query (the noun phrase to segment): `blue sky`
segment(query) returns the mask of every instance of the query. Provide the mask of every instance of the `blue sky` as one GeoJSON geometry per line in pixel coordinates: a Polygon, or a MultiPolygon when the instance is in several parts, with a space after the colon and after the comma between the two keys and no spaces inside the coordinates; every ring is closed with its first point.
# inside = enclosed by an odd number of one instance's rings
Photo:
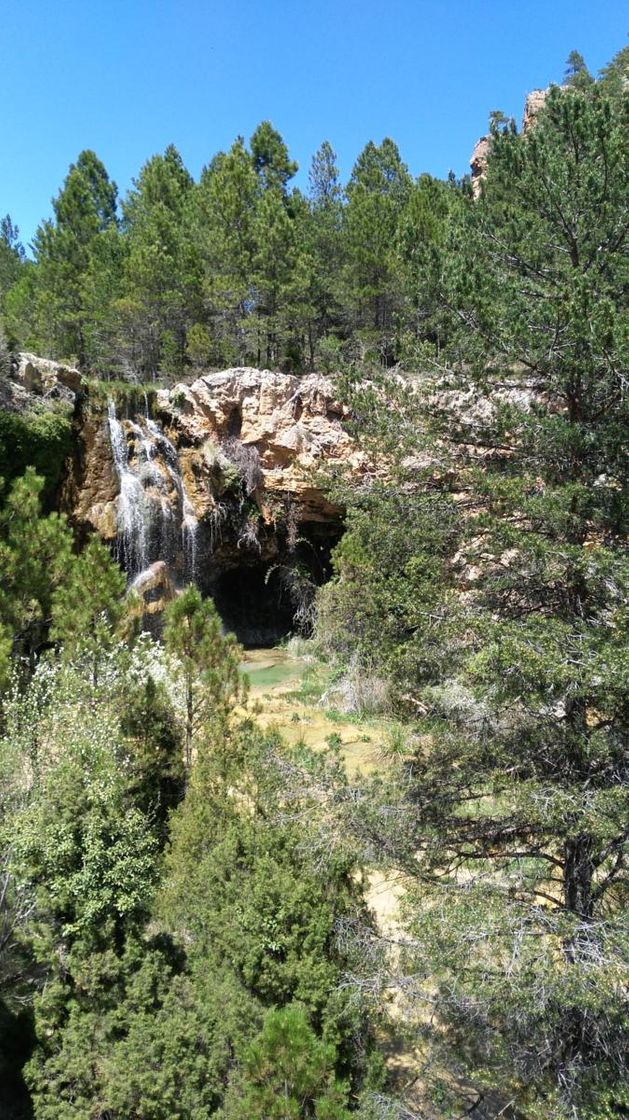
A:
{"type": "Polygon", "coordinates": [[[174,142],[195,178],[209,158],[240,134],[248,137],[261,119],[271,119],[301,166],[297,182],[305,187],[310,158],[323,139],[331,140],[345,179],[364,143],[391,135],[412,173],[466,173],[473,144],[485,127],[489,111],[499,108],[519,119],[527,90],[561,80],[566,57],[572,48],[581,51],[594,72],[627,43],[629,8],[625,0],[377,0],[75,0],[1,0],[2,32],[0,155],[0,214],[10,213],[28,242],[81,148],[94,148],[123,193],[148,157],[174,142]]]}

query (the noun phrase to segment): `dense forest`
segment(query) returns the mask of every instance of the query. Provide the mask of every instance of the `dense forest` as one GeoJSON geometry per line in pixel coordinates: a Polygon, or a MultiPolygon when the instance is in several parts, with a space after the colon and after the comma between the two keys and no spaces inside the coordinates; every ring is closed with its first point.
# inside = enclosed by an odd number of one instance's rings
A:
{"type": "Polygon", "coordinates": [[[97,155],[85,150],[71,167],[27,258],[9,216],[0,224],[0,384],[11,377],[18,350],[78,365],[90,381],[164,384],[235,364],[332,375],[368,468],[359,484],[339,473],[325,482],[346,513],[330,580],[318,589],[306,646],[317,678],[355,714],[379,716],[380,765],[350,773],[333,734],[323,752],[262,727],[240,671],[242,652],[209,599],[190,583],[167,606],[159,639],[144,632],[125,574],[98,537],[79,542],[57,500],[73,430],[65,412],[0,412],[0,721],[0,1113],[11,1120],[381,1120],[613,1120],[627,1115],[627,775],[629,720],[627,501],[629,222],[629,52],[627,47],[595,78],[576,53],[526,129],[493,113],[482,181],[411,177],[392,139],[366,145],[344,187],[327,141],[313,158],[307,195],[289,185],[298,168],[269,121],[213,158],[195,183],[174,147],[148,160],[123,202],[97,155]],[[396,927],[383,930],[368,901],[373,873],[393,875],[401,889],[396,927]]]}

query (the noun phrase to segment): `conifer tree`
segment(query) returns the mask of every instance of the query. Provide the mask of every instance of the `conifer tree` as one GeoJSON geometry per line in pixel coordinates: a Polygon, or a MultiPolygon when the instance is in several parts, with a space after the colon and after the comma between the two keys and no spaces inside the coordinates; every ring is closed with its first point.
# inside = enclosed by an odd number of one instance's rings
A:
{"type": "Polygon", "coordinates": [[[125,264],[124,302],[117,305],[126,325],[127,361],[133,370],[145,375],[155,375],[158,371],[172,375],[179,375],[183,369],[187,325],[198,317],[199,275],[196,248],[190,233],[191,209],[193,181],[174,146],[170,145],[162,155],[152,157],[144,166],[138,179],[123,206],[124,226],[128,241],[128,253],[125,264]]]}
{"type": "Polygon", "coordinates": [[[208,322],[212,357],[217,364],[244,363],[251,352],[253,343],[248,330],[248,319],[253,298],[253,263],[255,251],[255,208],[258,185],[252,159],[240,137],[228,152],[217,155],[203,171],[195,196],[195,220],[202,263],[202,277],[204,312],[208,322]]]}
{"type": "Polygon", "coordinates": [[[297,163],[289,159],[287,147],[281,136],[269,121],[262,121],[252,135],[250,141],[250,147],[254,168],[262,191],[270,190],[285,195],[288,181],[295,175],[298,169],[297,163]]]}
{"type": "Polygon", "coordinates": [[[71,533],[64,518],[54,513],[41,517],[41,495],[45,481],[29,467],[24,476],[14,482],[0,515],[0,568],[3,577],[0,595],[0,617],[7,643],[10,637],[13,651],[32,671],[39,651],[46,643],[51,617],[53,593],[64,579],[71,564],[71,533]]]}
{"type": "Polygon", "coordinates": [[[61,643],[63,655],[69,658],[85,656],[91,667],[93,685],[98,683],[98,663],[114,642],[115,630],[124,610],[125,575],[113,561],[108,550],[97,537],[93,537],[73,562],[63,581],[53,592],[51,604],[51,638],[61,643]]]}
{"type": "Polygon", "coordinates": [[[189,779],[196,747],[214,732],[219,735],[233,706],[237,704],[243,693],[243,687],[239,672],[239,647],[231,635],[223,636],[219,617],[211,600],[203,600],[197,588],[190,584],[167,608],[164,635],[165,648],[177,658],[180,669],[184,703],[185,767],[189,779]]]}
{"type": "Polygon", "coordinates": [[[393,268],[393,250],[399,221],[411,187],[411,178],[394,142],[387,137],[379,147],[370,141],[356,160],[346,192],[348,203],[345,211],[344,232],[346,263],[346,298],[354,310],[353,326],[356,331],[365,330],[366,346],[374,345],[376,354],[380,354],[385,364],[389,364],[394,354],[394,319],[398,304],[397,283],[393,268]]]}
{"type": "Polygon", "coordinates": [[[86,150],[79,155],[76,164],[72,164],[61,191],[53,202],[55,220],[42,223],[36,233],[34,243],[37,266],[34,304],[32,308],[33,326],[40,347],[51,357],[75,357],[82,365],[86,362],[85,339],[86,312],[83,294],[83,281],[89,266],[93,244],[98,235],[116,223],[117,189],[94,152],[86,150]]]}
{"type": "MultiPolygon", "coordinates": [[[[622,909],[627,897],[627,594],[629,578],[625,549],[627,476],[623,442],[628,418],[622,371],[627,366],[626,291],[627,105],[590,86],[551,93],[532,130],[519,137],[510,125],[495,124],[488,170],[480,201],[464,204],[444,243],[438,289],[452,331],[447,379],[430,398],[433,448],[453,448],[447,474],[466,501],[454,567],[469,576],[462,595],[433,612],[450,621],[443,634],[452,658],[443,681],[418,680],[414,700],[425,715],[400,776],[394,831],[384,828],[380,839],[416,883],[409,893],[410,930],[421,950],[407,954],[406,966],[437,981],[439,1009],[482,1090],[501,1087],[532,1117],[600,1116],[625,1106],[622,1045],[623,1000],[620,985],[625,949],[622,909]]],[[[420,408],[396,429],[409,435],[431,421],[420,408]]],[[[404,440],[399,455],[408,462],[414,440],[404,440]]]]}

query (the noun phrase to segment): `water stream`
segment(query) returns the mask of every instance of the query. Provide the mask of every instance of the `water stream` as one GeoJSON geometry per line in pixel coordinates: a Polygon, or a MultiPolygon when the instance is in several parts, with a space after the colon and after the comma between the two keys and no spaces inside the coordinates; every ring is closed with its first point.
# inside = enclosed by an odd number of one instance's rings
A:
{"type": "Polygon", "coordinates": [[[147,566],[147,547],[146,543],[147,511],[144,495],[144,489],[138,476],[129,466],[128,446],[125,431],[116,416],[115,404],[111,399],[108,403],[108,421],[111,447],[114,465],[119,481],[119,493],[117,511],[117,558],[131,580],[147,566]]]}
{"type": "Polygon", "coordinates": [[[115,404],[111,399],[108,403],[108,423],[113,462],[119,482],[116,555],[131,582],[157,560],[165,560],[173,577],[186,582],[194,581],[197,567],[197,543],[198,523],[193,506],[185,490],[176,448],[157,423],[148,416],[148,401],[144,416],[122,422],[117,418],[115,404]]]}

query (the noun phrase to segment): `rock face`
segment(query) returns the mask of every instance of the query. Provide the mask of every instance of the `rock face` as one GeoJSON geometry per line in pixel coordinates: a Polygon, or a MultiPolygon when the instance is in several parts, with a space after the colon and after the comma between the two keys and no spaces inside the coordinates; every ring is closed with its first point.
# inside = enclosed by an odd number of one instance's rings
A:
{"type": "Polygon", "coordinates": [[[77,419],[78,447],[73,471],[66,484],[63,504],[80,534],[95,531],[112,547],[146,605],[146,618],[152,621],[176,586],[193,579],[204,593],[213,595],[227,624],[248,644],[265,644],[291,629],[296,614],[306,615],[308,588],[327,577],[331,549],[342,532],[342,511],[326,496],[317,472],[343,466],[360,476],[362,460],[344,426],[346,414],[327,379],[314,375],[302,378],[248,367],[203,376],[190,385],[181,384],[146,397],[133,393],[124,401],[103,406],[84,400],[77,419]]]}
{"type": "MultiPolygon", "coordinates": [[[[223,454],[236,460],[239,446],[259,465],[259,484],[250,488],[257,492],[261,514],[267,522],[273,519],[274,498],[289,499],[298,507],[300,520],[329,521],[339,513],[329,503],[313,480],[313,474],[319,467],[350,463],[357,468],[360,460],[342,424],[347,412],[335,399],[330,381],[315,374],[304,378],[250,368],[237,368],[201,377],[189,387],[182,385],[157,394],[156,411],[166,430],[177,443],[204,449],[205,462],[223,454]]],[[[199,516],[206,512],[207,488],[202,486],[194,495],[199,516]]],[[[194,488],[195,467],[193,456],[186,469],[194,488]]]]}
{"type": "MultiPolygon", "coordinates": [[[[470,160],[472,192],[475,198],[479,197],[482,183],[487,171],[491,139],[489,135],[483,135],[475,144],[470,160]]],[[[522,132],[525,133],[533,127],[537,116],[543,107],[547,99],[550,87],[543,89],[535,89],[526,96],[522,125],[522,132]]]]}
{"type": "Polygon", "coordinates": [[[526,98],[523,118],[522,123],[522,131],[526,132],[533,126],[536,117],[544,105],[548,95],[549,89],[537,89],[530,92],[526,98]]]}
{"type": "Polygon", "coordinates": [[[490,137],[486,135],[479,138],[474,147],[470,160],[472,189],[474,197],[477,198],[480,194],[481,184],[486,174],[490,147],[490,137]]]}
{"type": "Polygon", "coordinates": [[[46,396],[53,399],[57,398],[70,399],[70,395],[74,396],[82,386],[82,378],[80,373],[77,369],[65,366],[48,359],[44,359],[29,353],[20,353],[15,378],[27,391],[42,396],[46,396]]]}

